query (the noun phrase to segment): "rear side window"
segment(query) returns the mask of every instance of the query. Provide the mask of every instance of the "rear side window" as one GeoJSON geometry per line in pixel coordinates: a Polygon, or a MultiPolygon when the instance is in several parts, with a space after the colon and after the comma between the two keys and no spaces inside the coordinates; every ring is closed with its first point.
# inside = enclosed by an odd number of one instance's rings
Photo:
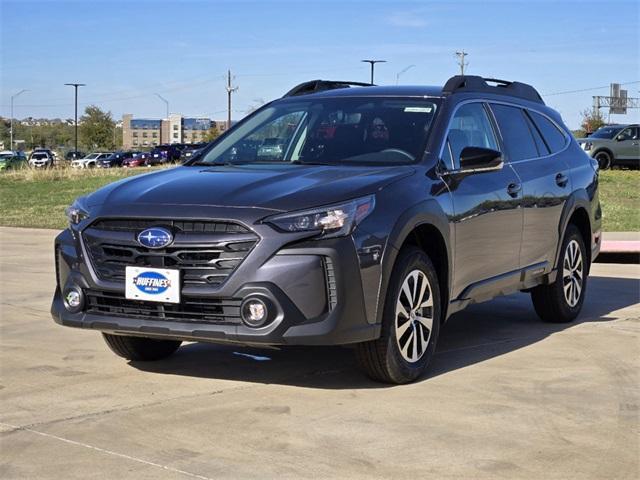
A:
{"type": "Polygon", "coordinates": [[[549,119],[535,112],[529,112],[532,119],[538,129],[542,135],[552,154],[555,153],[563,149],[566,144],[566,137],[549,119]]]}
{"type": "Polygon", "coordinates": [[[518,161],[533,158],[540,156],[526,118],[521,108],[514,107],[496,104],[490,104],[496,118],[510,161],[518,161]]]}

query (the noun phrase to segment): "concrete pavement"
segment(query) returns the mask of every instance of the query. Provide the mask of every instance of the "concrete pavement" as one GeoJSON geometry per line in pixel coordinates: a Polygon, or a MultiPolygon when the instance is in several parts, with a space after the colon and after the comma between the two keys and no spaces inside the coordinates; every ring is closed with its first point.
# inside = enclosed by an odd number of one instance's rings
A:
{"type": "Polygon", "coordinates": [[[0,478],[96,478],[177,479],[262,478],[459,478],[634,479],[639,477],[640,351],[640,266],[594,264],[584,314],[572,325],[551,325],[538,322],[527,295],[521,294],[472,307],[453,318],[442,333],[438,351],[427,377],[411,385],[390,387],[370,382],[357,371],[349,348],[293,348],[282,350],[261,350],[201,344],[184,345],[172,359],[152,364],[128,363],[110,353],[97,332],[62,328],[53,323],[47,311],[54,286],[52,247],[54,231],[0,228],[1,319],[0,328],[0,478]]]}

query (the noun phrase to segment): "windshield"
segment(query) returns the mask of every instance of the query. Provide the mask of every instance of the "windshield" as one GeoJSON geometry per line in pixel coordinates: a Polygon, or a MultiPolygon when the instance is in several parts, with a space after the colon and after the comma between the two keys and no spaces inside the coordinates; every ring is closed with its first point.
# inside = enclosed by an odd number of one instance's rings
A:
{"type": "Polygon", "coordinates": [[[101,155],[98,153],[93,153],[88,155],[82,160],[89,160],[96,159],[101,155]]]}
{"type": "Polygon", "coordinates": [[[9,159],[13,157],[13,154],[11,153],[0,153],[0,160],[2,160],[9,159]]]}
{"type": "Polygon", "coordinates": [[[49,156],[45,153],[35,153],[32,155],[32,159],[38,160],[43,159],[47,159],[48,157],[49,156]]]}
{"type": "Polygon", "coordinates": [[[394,165],[412,163],[421,159],[428,133],[438,105],[435,99],[349,97],[283,101],[277,102],[257,112],[228,133],[203,157],[195,165],[266,163],[324,164],[337,165],[394,165]]]}
{"type": "Polygon", "coordinates": [[[619,126],[612,126],[610,127],[602,127],[595,132],[591,134],[588,138],[594,138],[613,139],[616,134],[623,128],[619,126]]]}

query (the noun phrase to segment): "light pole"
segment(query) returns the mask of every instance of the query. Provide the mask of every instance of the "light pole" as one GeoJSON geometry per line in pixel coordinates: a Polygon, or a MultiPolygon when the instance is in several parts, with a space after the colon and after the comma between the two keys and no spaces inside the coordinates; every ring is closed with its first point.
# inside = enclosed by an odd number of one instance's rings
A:
{"type": "Polygon", "coordinates": [[[11,108],[10,117],[11,115],[10,122],[10,150],[14,151],[13,150],[13,144],[14,146],[13,137],[13,132],[14,134],[13,126],[13,122],[14,112],[13,108],[14,104],[14,98],[16,98],[17,97],[28,90],[24,89],[11,96],[11,108]]]}
{"type": "Polygon", "coordinates": [[[65,83],[66,86],[73,86],[74,88],[75,107],[74,122],[75,137],[74,152],[74,159],[78,152],[78,121],[77,117],[78,109],[78,87],[86,86],[85,84],[75,83],[65,83]]]}
{"type": "Polygon", "coordinates": [[[159,98],[159,99],[165,103],[166,107],[166,117],[168,120],[169,114],[169,104],[168,100],[167,100],[159,94],[157,93],[154,94],[159,98]]]}
{"type": "MultiPolygon", "coordinates": [[[[168,122],[169,116],[169,104],[168,100],[163,97],[160,94],[156,93],[155,94],[159,99],[165,103],[166,109],[166,118],[168,122]]],[[[161,120],[160,129],[160,137],[159,141],[161,145],[162,143],[162,122],[161,120]]],[[[168,138],[166,143],[171,143],[171,138],[168,138]]],[[[168,132],[169,137],[171,137],[170,127],[169,129],[169,134],[168,132]]]]}
{"type": "Polygon", "coordinates": [[[396,85],[398,85],[400,76],[412,68],[416,67],[413,64],[408,66],[396,74],[396,85]]]}
{"type": "Polygon", "coordinates": [[[377,63],[386,63],[386,60],[380,60],[367,59],[363,60],[360,60],[365,63],[369,63],[371,68],[371,77],[370,84],[374,86],[374,65],[377,63]]]}

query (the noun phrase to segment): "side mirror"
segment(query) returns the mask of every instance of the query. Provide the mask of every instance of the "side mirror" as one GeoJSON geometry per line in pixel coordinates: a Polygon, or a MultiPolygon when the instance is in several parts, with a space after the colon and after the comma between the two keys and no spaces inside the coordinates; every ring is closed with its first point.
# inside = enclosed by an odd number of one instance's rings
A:
{"type": "Polygon", "coordinates": [[[479,171],[477,172],[500,170],[503,166],[503,161],[501,152],[491,149],[470,146],[464,148],[460,155],[460,171],[468,172],[479,171]]]}
{"type": "Polygon", "coordinates": [[[619,134],[621,135],[617,135],[616,140],[619,141],[623,141],[627,139],[625,135],[619,134]]]}

